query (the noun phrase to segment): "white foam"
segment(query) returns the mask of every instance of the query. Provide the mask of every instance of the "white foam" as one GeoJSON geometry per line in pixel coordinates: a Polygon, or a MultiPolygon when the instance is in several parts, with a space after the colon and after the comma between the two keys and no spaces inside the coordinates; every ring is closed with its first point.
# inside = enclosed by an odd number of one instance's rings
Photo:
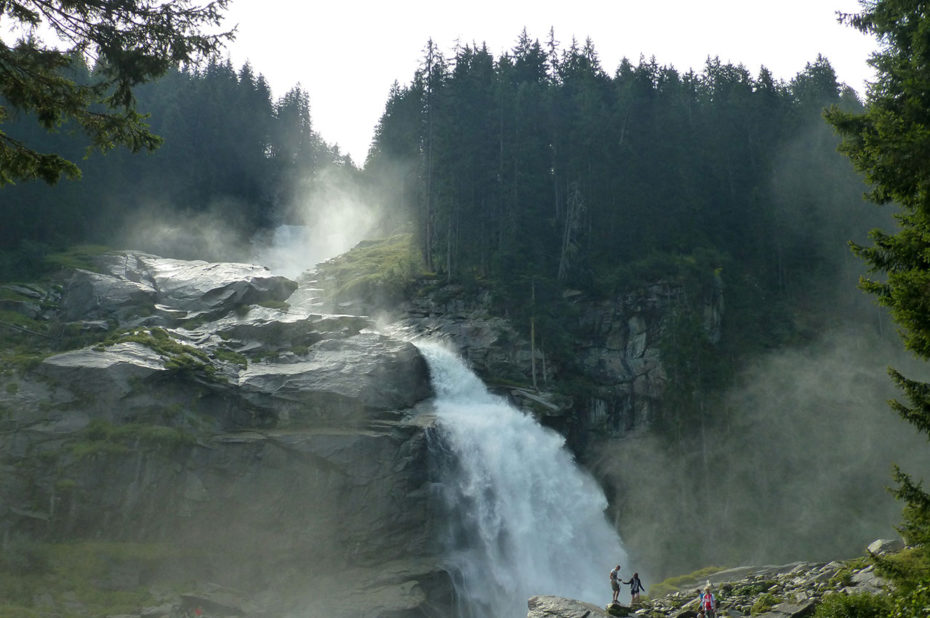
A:
{"type": "Polygon", "coordinates": [[[444,454],[442,493],[450,515],[447,532],[448,568],[454,575],[461,616],[472,618],[522,618],[527,613],[527,598],[538,594],[556,595],[603,605],[611,599],[607,574],[614,565],[627,562],[621,539],[605,518],[606,498],[596,481],[574,461],[561,435],[538,424],[535,420],[489,392],[459,357],[437,344],[419,342],[418,346],[428,362],[436,395],[437,414],[444,454]]]}

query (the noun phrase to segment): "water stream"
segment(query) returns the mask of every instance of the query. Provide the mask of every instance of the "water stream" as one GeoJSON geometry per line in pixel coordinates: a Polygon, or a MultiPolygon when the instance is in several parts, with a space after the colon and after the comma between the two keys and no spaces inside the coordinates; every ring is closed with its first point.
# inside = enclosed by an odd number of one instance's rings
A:
{"type": "Polygon", "coordinates": [[[439,430],[431,446],[439,469],[439,490],[448,515],[446,521],[447,567],[455,582],[459,618],[525,618],[528,597],[539,594],[556,595],[604,605],[611,599],[607,573],[616,564],[627,564],[621,540],[605,518],[606,498],[596,481],[575,463],[561,436],[489,392],[458,356],[435,343],[417,343],[429,365],[434,386],[439,430]]]}

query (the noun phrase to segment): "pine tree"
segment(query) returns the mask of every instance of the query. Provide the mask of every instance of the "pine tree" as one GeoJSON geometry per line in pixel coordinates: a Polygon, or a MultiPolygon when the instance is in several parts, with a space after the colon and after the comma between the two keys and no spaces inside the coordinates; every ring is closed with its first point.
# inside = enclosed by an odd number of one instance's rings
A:
{"type": "MultiPolygon", "coordinates": [[[[32,114],[45,130],[52,130],[67,121],[75,122],[88,137],[93,148],[104,151],[121,144],[134,151],[156,148],[161,141],[146,126],[144,117],[135,109],[134,87],[162,75],[170,68],[213,54],[232,33],[207,34],[203,29],[218,25],[228,0],[215,0],[201,6],[188,0],[166,3],[153,0],[47,2],[16,0],[0,3],[0,13],[13,33],[23,33],[15,45],[9,46],[0,41],[0,95],[5,99],[0,109],[0,122],[9,121],[11,109],[32,114]],[[66,71],[86,58],[94,58],[97,62],[88,80],[77,80],[66,71]],[[34,32],[44,26],[66,47],[39,40],[34,32]]],[[[73,179],[81,175],[78,166],[58,153],[39,152],[21,138],[0,130],[0,185],[22,180],[41,179],[53,184],[63,175],[73,179]]]]}
{"type": "MultiPolygon", "coordinates": [[[[872,246],[853,245],[853,251],[867,262],[872,272],[883,273],[882,279],[863,279],[860,286],[889,308],[894,319],[900,326],[905,346],[924,359],[930,359],[930,227],[930,136],[930,19],[925,2],[914,0],[878,0],[864,4],[862,14],[840,16],[842,21],[877,38],[882,47],[868,61],[877,71],[877,81],[868,87],[866,113],[855,114],[832,107],[826,117],[845,138],[841,147],[870,183],[869,197],[878,204],[897,204],[898,232],[872,231],[872,246]]],[[[895,468],[896,496],[906,504],[901,532],[914,550],[909,568],[898,568],[892,573],[906,591],[926,581],[930,567],[930,496],[912,476],[895,468]]],[[[893,369],[889,372],[908,402],[892,401],[892,408],[924,434],[930,435],[930,384],[910,379],[893,369]]]]}

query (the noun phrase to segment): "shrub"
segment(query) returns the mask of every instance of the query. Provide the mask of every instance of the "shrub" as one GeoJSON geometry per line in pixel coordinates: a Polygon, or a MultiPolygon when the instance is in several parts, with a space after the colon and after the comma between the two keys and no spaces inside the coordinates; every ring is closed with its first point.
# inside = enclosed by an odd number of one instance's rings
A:
{"type": "Polygon", "coordinates": [[[830,594],[825,597],[814,613],[814,618],[885,618],[891,614],[891,602],[890,597],[870,594],[862,592],[850,595],[840,594],[830,594]]]}
{"type": "Polygon", "coordinates": [[[895,596],[893,600],[894,611],[892,615],[895,618],[926,618],[930,613],[930,584],[920,584],[912,590],[895,596]]]}
{"type": "Polygon", "coordinates": [[[755,615],[763,613],[782,602],[781,599],[769,593],[765,593],[759,596],[751,608],[751,615],[755,615]]]}

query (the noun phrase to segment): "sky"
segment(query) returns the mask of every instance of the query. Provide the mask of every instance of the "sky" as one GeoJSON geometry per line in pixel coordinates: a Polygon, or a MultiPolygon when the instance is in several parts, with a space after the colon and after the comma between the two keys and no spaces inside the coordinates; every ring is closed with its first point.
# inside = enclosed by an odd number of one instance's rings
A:
{"type": "Polygon", "coordinates": [[[485,44],[495,57],[513,48],[522,30],[544,44],[552,28],[563,49],[575,38],[580,44],[590,37],[604,69],[612,75],[624,56],[636,64],[641,56],[654,57],[660,65],[671,65],[683,72],[692,69],[700,73],[708,57],[745,66],[754,77],[764,65],[778,79],[789,80],[822,53],[830,62],[840,79],[863,95],[865,82],[875,76],[865,61],[877,47],[873,39],[837,22],[836,12],[852,13],[860,11],[858,0],[666,0],[659,2],[622,0],[516,1],[471,0],[467,3],[409,0],[380,1],[362,0],[231,0],[224,26],[238,26],[237,38],[225,50],[237,69],[247,61],[268,80],[276,99],[298,84],[309,93],[313,126],[327,143],[336,144],[362,166],[392,83],[410,84],[430,37],[447,56],[453,56],[456,44],[485,44]]]}

